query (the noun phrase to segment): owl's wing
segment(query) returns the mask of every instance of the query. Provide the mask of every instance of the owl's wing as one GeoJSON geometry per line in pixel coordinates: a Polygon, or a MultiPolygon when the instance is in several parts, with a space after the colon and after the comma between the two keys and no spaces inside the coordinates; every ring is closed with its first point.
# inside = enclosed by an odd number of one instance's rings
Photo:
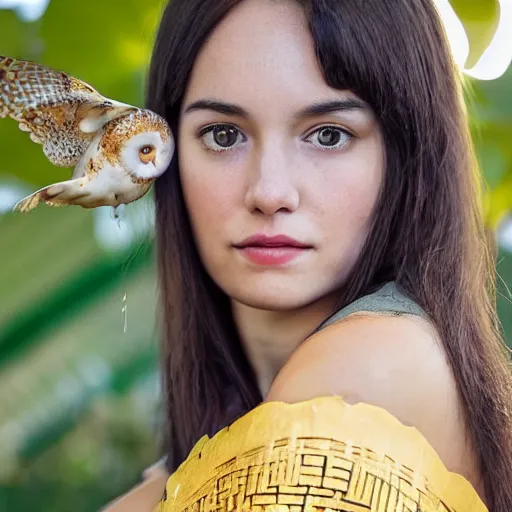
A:
{"type": "Polygon", "coordinates": [[[31,140],[43,145],[43,150],[48,159],[55,165],[63,167],[70,167],[75,165],[86,150],[95,133],[110,121],[131,111],[138,110],[137,107],[114,101],[104,97],[88,84],[66,74],[38,64],[0,56],[0,118],[9,116],[17,121],[21,130],[29,132],[31,140]]]}

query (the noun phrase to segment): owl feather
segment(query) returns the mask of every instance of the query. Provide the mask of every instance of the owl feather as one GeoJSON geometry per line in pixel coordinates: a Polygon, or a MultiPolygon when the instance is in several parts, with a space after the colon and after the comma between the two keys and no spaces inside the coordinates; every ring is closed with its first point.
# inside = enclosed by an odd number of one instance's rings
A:
{"type": "Polygon", "coordinates": [[[13,209],[25,212],[35,208],[42,200],[51,206],[74,205],[90,208],[106,205],[115,206],[135,201],[147,192],[152,182],[167,169],[174,152],[174,139],[166,121],[153,112],[115,101],[105,97],[88,84],[67,74],[36,63],[0,56],[0,118],[10,117],[17,121],[21,130],[29,133],[31,140],[42,145],[44,153],[50,162],[59,167],[75,167],[71,179],[44,187],[18,202],[13,209]]]}
{"type": "Polygon", "coordinates": [[[87,83],[66,74],[32,62],[22,61],[0,56],[0,118],[9,116],[17,121],[21,130],[29,132],[31,140],[43,145],[43,150],[50,162],[57,166],[64,167],[74,166],[85,152],[96,131],[110,121],[138,108],[105,98],[87,83]]]}

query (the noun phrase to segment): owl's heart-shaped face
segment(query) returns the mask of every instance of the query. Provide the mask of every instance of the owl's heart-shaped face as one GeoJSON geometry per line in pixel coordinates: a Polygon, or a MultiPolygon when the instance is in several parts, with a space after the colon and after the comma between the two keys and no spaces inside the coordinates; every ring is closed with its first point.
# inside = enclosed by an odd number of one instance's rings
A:
{"type": "Polygon", "coordinates": [[[165,172],[171,162],[174,152],[174,141],[172,137],[162,138],[162,134],[156,130],[135,135],[127,139],[121,150],[120,157],[120,162],[123,167],[137,178],[147,179],[156,178],[165,172]]]}
{"type": "Polygon", "coordinates": [[[113,166],[119,165],[136,180],[144,180],[155,179],[166,171],[172,159],[175,149],[175,141],[168,125],[163,119],[152,112],[147,110],[139,110],[106,124],[101,138],[100,147],[102,155],[113,166]]]}

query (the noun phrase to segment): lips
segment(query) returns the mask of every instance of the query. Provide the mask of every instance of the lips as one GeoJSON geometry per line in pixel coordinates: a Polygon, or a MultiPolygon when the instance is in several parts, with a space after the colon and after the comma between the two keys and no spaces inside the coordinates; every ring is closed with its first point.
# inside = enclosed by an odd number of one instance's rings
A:
{"type": "Polygon", "coordinates": [[[285,235],[268,236],[264,235],[255,235],[246,239],[239,244],[234,246],[238,248],[255,247],[265,247],[269,248],[284,247],[290,247],[306,249],[312,248],[312,246],[305,244],[285,235]]]}
{"type": "Polygon", "coordinates": [[[242,243],[235,246],[247,260],[254,264],[261,266],[274,266],[287,264],[303,255],[314,247],[303,243],[284,235],[279,235],[270,237],[265,235],[255,235],[244,240],[242,243]]]}

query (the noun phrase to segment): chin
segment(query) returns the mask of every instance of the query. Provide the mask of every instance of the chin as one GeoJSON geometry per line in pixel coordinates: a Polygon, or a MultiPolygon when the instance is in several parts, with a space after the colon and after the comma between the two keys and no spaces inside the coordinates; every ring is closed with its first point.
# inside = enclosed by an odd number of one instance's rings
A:
{"type": "Polygon", "coordinates": [[[307,305],[293,298],[279,297],[271,297],[235,296],[231,296],[231,299],[243,305],[251,308],[265,311],[282,312],[290,312],[301,308],[307,305]]]}
{"type": "Polygon", "coordinates": [[[246,306],[251,308],[269,311],[291,311],[301,309],[318,300],[322,295],[317,296],[312,294],[310,287],[299,287],[296,282],[294,286],[288,286],[284,283],[275,283],[275,280],[273,286],[266,284],[263,286],[252,286],[249,284],[243,288],[239,286],[223,288],[226,294],[233,300],[246,306]]]}

